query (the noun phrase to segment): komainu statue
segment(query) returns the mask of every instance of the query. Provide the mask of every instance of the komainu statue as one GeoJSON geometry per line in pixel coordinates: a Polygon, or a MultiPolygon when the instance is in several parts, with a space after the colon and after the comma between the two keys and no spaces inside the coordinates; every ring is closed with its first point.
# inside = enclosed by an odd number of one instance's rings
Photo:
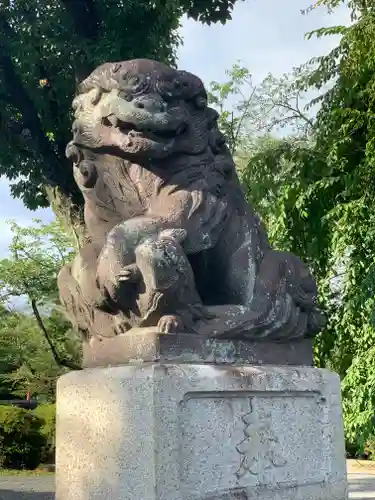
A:
{"type": "Polygon", "coordinates": [[[139,59],[130,61],[102,64],[80,86],[73,103],[75,114],[72,140],[67,147],[67,155],[73,162],[74,175],[85,201],[84,215],[87,234],[86,242],[74,261],[61,270],[58,281],[61,300],[71,321],[86,339],[110,337],[127,332],[134,327],[153,327],[162,333],[189,332],[224,339],[267,339],[284,340],[314,336],[325,322],[316,305],[316,285],[307,267],[294,255],[272,249],[259,219],[244,198],[232,158],[217,125],[218,113],[207,105],[207,95],[201,80],[188,72],[176,70],[156,61],[139,59]]]}

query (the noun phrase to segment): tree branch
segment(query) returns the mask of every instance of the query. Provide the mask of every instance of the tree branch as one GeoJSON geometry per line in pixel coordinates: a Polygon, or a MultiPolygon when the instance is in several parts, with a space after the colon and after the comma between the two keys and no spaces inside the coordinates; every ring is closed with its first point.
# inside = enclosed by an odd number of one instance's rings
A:
{"type": "Polygon", "coordinates": [[[307,116],[303,114],[299,108],[299,97],[297,92],[296,99],[296,107],[291,106],[288,102],[279,102],[274,100],[270,95],[268,96],[271,101],[273,105],[269,111],[270,113],[273,108],[275,108],[280,107],[297,114],[299,118],[301,118],[309,127],[313,128],[314,125],[312,120],[307,117],[307,116]]]}
{"type": "Polygon", "coordinates": [[[300,111],[299,107],[293,108],[293,107],[286,103],[276,103],[277,106],[284,107],[284,108],[297,114],[299,118],[300,118],[306,122],[312,129],[314,124],[311,119],[310,119],[300,111]]]}
{"type": "Polygon", "coordinates": [[[61,359],[55,347],[52,342],[46,329],[41,316],[38,309],[35,299],[31,299],[31,304],[33,312],[39,327],[43,334],[49,346],[52,353],[54,359],[57,365],[68,368],[72,370],[82,370],[81,366],[80,366],[75,363],[65,359],[61,359]]]}
{"type": "Polygon", "coordinates": [[[244,120],[246,117],[251,104],[256,91],[257,87],[254,87],[249,97],[246,101],[245,109],[243,110],[242,115],[239,121],[235,135],[234,140],[234,144],[236,144],[237,143],[244,120]]]}

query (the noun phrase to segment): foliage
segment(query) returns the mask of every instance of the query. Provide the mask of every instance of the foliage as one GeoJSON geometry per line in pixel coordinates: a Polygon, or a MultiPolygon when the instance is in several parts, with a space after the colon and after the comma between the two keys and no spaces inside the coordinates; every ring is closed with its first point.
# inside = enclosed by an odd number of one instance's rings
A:
{"type": "Polygon", "coordinates": [[[55,404],[46,404],[42,405],[39,405],[32,413],[43,422],[40,432],[45,439],[45,444],[42,455],[41,460],[42,463],[47,463],[51,464],[54,463],[55,455],[55,435],[56,413],[56,408],[55,404]]]}
{"type": "Polygon", "coordinates": [[[372,434],[367,440],[364,447],[364,453],[365,457],[369,458],[369,459],[374,461],[375,459],[375,435],[372,434]]]}
{"type": "Polygon", "coordinates": [[[313,125],[312,119],[308,112],[304,109],[303,102],[306,98],[303,91],[296,84],[297,80],[307,78],[308,70],[296,67],[291,75],[285,74],[280,78],[275,78],[271,73],[259,84],[254,83],[250,71],[238,62],[230,70],[226,71],[227,81],[223,83],[211,82],[209,94],[210,104],[216,108],[219,113],[219,126],[227,139],[230,151],[238,154],[242,150],[247,150],[251,145],[254,139],[266,133],[283,131],[287,129],[289,133],[293,132],[300,137],[307,137],[313,125]]]}
{"type": "Polygon", "coordinates": [[[366,353],[362,352],[356,356],[345,377],[342,385],[343,397],[344,419],[346,435],[348,441],[356,446],[357,450],[364,450],[371,445],[371,437],[374,433],[375,415],[374,416],[375,400],[375,348],[371,347],[366,353]]]}
{"type": "MultiPolygon", "coordinates": [[[[20,297],[28,299],[34,315],[34,319],[24,314],[6,315],[6,324],[3,325],[5,342],[8,337],[8,345],[13,343],[15,335],[25,337],[24,332],[28,331],[30,340],[23,343],[23,347],[34,351],[39,346],[42,358],[41,362],[44,367],[43,373],[50,372],[45,363],[47,358],[52,367],[58,365],[53,370],[59,370],[59,366],[66,366],[72,368],[79,368],[79,350],[70,325],[58,311],[57,275],[61,267],[73,257],[73,242],[66,234],[62,228],[60,223],[56,221],[49,224],[44,224],[35,219],[32,227],[21,227],[12,221],[11,228],[13,236],[9,249],[10,255],[0,261],[0,298],[2,302],[20,297]],[[48,314],[44,314],[40,311],[40,307],[44,307],[48,314]],[[32,338],[36,342],[35,346],[30,345],[32,338]],[[16,324],[23,325],[23,332],[16,324]]],[[[12,372],[16,379],[18,385],[21,376],[26,382],[31,378],[25,372],[24,362],[17,364],[17,370],[12,372]]],[[[37,363],[39,358],[35,357],[33,364],[37,363]]],[[[21,384],[22,391],[25,384],[21,384]]]]}
{"type": "Polygon", "coordinates": [[[358,19],[358,16],[369,11],[373,10],[373,0],[316,0],[316,2],[309,5],[306,9],[302,9],[301,12],[303,14],[307,14],[317,7],[324,6],[328,8],[329,12],[332,12],[337,7],[341,4],[345,4],[351,11],[352,20],[358,19]]]}
{"type": "Polygon", "coordinates": [[[65,147],[70,138],[71,117],[70,107],[77,83],[87,76],[94,67],[107,61],[130,59],[139,57],[156,59],[174,64],[177,47],[181,42],[178,32],[181,17],[185,14],[203,23],[223,22],[230,19],[235,0],[163,0],[149,1],[79,0],[14,0],[1,3],[0,12],[0,173],[12,181],[12,193],[23,200],[26,206],[32,209],[51,203],[57,212],[64,212],[67,222],[72,221],[83,200],[74,181],[71,166],[65,156],[65,147]]]}
{"type": "Polygon", "coordinates": [[[328,161],[321,179],[313,188],[314,195],[326,203],[324,220],[331,233],[330,244],[332,260],[345,259],[345,270],[340,298],[340,303],[336,303],[330,320],[335,330],[335,347],[332,351],[331,359],[332,367],[338,369],[343,378],[345,423],[348,439],[357,443],[363,449],[368,436],[374,433],[374,386],[375,362],[373,347],[375,339],[374,320],[375,270],[375,221],[374,198],[375,194],[374,173],[375,158],[374,95],[375,54],[375,20],[374,3],[369,1],[354,1],[349,3],[353,11],[353,23],[348,27],[321,29],[309,35],[324,36],[338,33],[342,35],[340,44],[327,55],[309,62],[317,65],[303,84],[321,88],[331,81],[331,88],[318,99],[320,106],[315,123],[315,139],[320,151],[328,161]]]}
{"type": "Polygon", "coordinates": [[[32,226],[28,227],[19,226],[15,221],[9,222],[12,234],[12,241],[9,247],[9,257],[0,260],[0,300],[4,301],[10,298],[26,296],[30,299],[35,299],[40,304],[50,304],[57,301],[57,275],[62,266],[73,257],[74,242],[66,233],[58,221],[47,224],[43,224],[40,220],[35,219],[32,226]]]}
{"type": "MultiPolygon", "coordinates": [[[[73,333],[69,324],[55,308],[42,318],[43,325],[49,336],[49,342],[36,319],[28,314],[9,310],[2,306],[0,313],[0,400],[15,397],[24,398],[27,391],[40,401],[54,401],[56,378],[65,371],[61,368],[61,359],[79,366],[80,351],[77,337],[73,333]],[[51,350],[50,340],[53,339],[53,348],[59,353],[57,358],[51,350]]],[[[68,240],[55,224],[30,228],[22,228],[13,223],[12,229],[15,234],[10,250],[18,256],[0,261],[3,272],[2,290],[12,297],[27,294],[31,297],[37,297],[42,304],[51,304],[56,296],[56,272],[62,264],[62,259],[69,258],[71,251],[68,240]]],[[[51,411],[48,406],[39,407],[36,412],[44,422],[40,430],[44,442],[39,458],[45,460],[53,454],[54,411],[53,404],[51,411]]]]}
{"type": "MultiPolygon", "coordinates": [[[[355,9],[352,26],[321,29],[314,33],[318,36],[341,34],[341,43],[326,56],[311,60],[299,73],[295,73],[291,88],[302,93],[312,88],[321,91],[322,95],[312,101],[311,106],[318,107],[316,118],[310,118],[309,132],[305,134],[296,127],[288,129],[289,137],[260,136],[259,121],[240,124],[244,128],[258,132],[244,142],[236,143],[238,168],[247,195],[265,220],[272,241],[277,247],[292,251],[307,261],[313,269],[319,283],[320,299],[327,312],[329,323],[315,343],[315,359],[318,366],[326,366],[338,372],[343,380],[343,387],[346,431],[348,440],[363,449],[369,435],[374,434],[374,408],[373,379],[375,372],[374,344],[375,248],[374,174],[375,156],[374,97],[375,51],[375,14],[368,1],[366,8],[359,9],[359,2],[351,2],[355,9]]],[[[275,130],[276,121],[264,114],[264,118],[270,129],[275,130]]],[[[221,117],[230,129],[233,115],[227,113],[221,117]]],[[[287,98],[288,94],[281,84],[272,91],[278,95],[278,90],[287,98]]],[[[239,95],[235,89],[228,87],[229,95],[239,95]]],[[[245,122],[255,115],[247,111],[245,122]]],[[[293,114],[292,121],[302,119],[293,114]]],[[[233,108],[242,111],[236,103],[233,108]]],[[[234,86],[243,84],[237,80],[234,86]]]]}
{"type": "MultiPolygon", "coordinates": [[[[54,401],[56,378],[66,371],[57,362],[51,352],[50,347],[36,321],[30,314],[15,312],[2,308],[0,312],[0,399],[7,399],[11,397],[25,398],[28,389],[32,396],[40,401],[54,401]]],[[[68,324],[57,311],[52,311],[49,316],[43,318],[46,327],[61,358],[68,360],[78,365],[80,361],[80,350],[77,336],[71,331],[68,324]]]]}
{"type": "Polygon", "coordinates": [[[45,443],[45,438],[40,432],[43,422],[31,412],[18,408],[12,407],[0,406],[0,435],[2,438],[0,442],[0,467],[18,469],[35,469],[40,463],[45,443]]]}
{"type": "MultiPolygon", "coordinates": [[[[237,63],[228,74],[226,83],[211,83],[210,100],[220,113],[220,125],[235,156],[246,195],[265,221],[272,243],[278,248],[292,251],[309,263],[319,283],[320,300],[328,315],[329,324],[315,342],[315,364],[336,370],[342,378],[347,443],[362,450],[369,447],[374,430],[375,322],[375,217],[374,202],[375,128],[374,124],[375,26],[374,2],[370,0],[351,0],[347,3],[352,10],[353,25],[319,29],[307,36],[341,35],[341,43],[325,56],[313,59],[304,66],[278,79],[270,75],[258,85],[254,83],[250,71],[237,63]],[[302,103],[310,89],[322,93],[306,107],[302,103]]],[[[70,200],[80,206],[81,201],[62,152],[69,137],[69,105],[75,84],[93,66],[103,61],[149,55],[172,63],[179,42],[177,31],[179,17],[185,12],[205,22],[224,20],[234,3],[222,1],[222,9],[211,9],[212,2],[168,2],[169,12],[165,4],[132,1],[121,7],[111,8],[109,0],[93,2],[86,0],[75,4],[91,9],[94,14],[87,23],[76,23],[83,11],[71,2],[32,2],[19,0],[0,12],[0,41],[5,49],[0,58],[0,98],[1,102],[0,173],[15,181],[13,192],[32,208],[47,203],[45,186],[57,185],[70,200]],[[147,41],[143,35],[148,24],[151,34],[147,41]],[[29,57],[22,57],[27,47],[29,57]]],[[[71,256],[73,241],[59,241],[57,246],[64,248],[63,257],[50,249],[44,254],[38,234],[23,233],[13,243],[10,259],[0,262],[0,294],[25,295],[43,305],[56,300],[55,272],[71,256]]],[[[3,375],[3,391],[22,392],[32,382],[41,391],[42,382],[34,373],[43,373],[51,381],[55,375],[47,361],[38,355],[36,326],[26,314],[17,318],[5,310],[0,313],[4,334],[0,338],[0,371],[3,375]]],[[[59,315],[46,320],[61,348],[69,358],[64,330],[59,327],[59,315]]],[[[343,0],[318,0],[314,6],[336,7],[343,0]]]]}
{"type": "Polygon", "coordinates": [[[9,249],[9,256],[0,261],[0,292],[1,302],[12,301],[16,298],[27,297],[32,307],[33,316],[27,309],[23,312],[11,310],[3,305],[0,309],[0,394],[5,398],[15,396],[24,398],[27,391],[41,400],[53,401],[55,396],[55,383],[58,376],[65,372],[63,367],[80,368],[80,350],[78,338],[60,312],[58,308],[57,286],[56,279],[59,268],[73,256],[73,243],[63,230],[58,222],[43,224],[36,219],[32,227],[21,227],[12,221],[11,226],[13,237],[9,249]]]}

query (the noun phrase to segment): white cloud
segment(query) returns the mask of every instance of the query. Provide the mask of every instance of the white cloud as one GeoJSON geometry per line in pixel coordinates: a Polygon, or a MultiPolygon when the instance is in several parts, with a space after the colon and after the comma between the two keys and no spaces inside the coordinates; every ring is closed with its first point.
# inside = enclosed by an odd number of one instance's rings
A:
{"type": "Polygon", "coordinates": [[[335,25],[348,24],[350,20],[348,8],[341,7],[330,16],[324,8],[319,8],[306,15],[301,15],[301,9],[311,3],[307,0],[305,5],[301,5],[301,0],[278,1],[274,0],[247,0],[236,4],[231,21],[224,25],[204,26],[192,20],[184,19],[181,31],[184,43],[179,52],[179,67],[197,74],[207,85],[211,80],[223,81],[225,77],[225,70],[230,68],[239,59],[252,73],[256,83],[270,72],[277,76],[290,71],[294,67],[304,63],[312,57],[326,53],[337,44],[338,37],[325,37],[319,40],[314,38],[309,41],[305,40],[305,33],[320,28],[335,25]]]}

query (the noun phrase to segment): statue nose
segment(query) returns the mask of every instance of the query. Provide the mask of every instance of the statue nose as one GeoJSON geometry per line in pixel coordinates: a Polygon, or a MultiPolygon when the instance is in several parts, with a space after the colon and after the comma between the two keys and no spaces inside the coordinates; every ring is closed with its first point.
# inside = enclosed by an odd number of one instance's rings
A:
{"type": "Polygon", "coordinates": [[[143,109],[148,112],[155,113],[162,112],[166,110],[166,104],[158,98],[150,96],[141,96],[134,99],[133,102],[134,107],[139,109],[143,109]]]}

